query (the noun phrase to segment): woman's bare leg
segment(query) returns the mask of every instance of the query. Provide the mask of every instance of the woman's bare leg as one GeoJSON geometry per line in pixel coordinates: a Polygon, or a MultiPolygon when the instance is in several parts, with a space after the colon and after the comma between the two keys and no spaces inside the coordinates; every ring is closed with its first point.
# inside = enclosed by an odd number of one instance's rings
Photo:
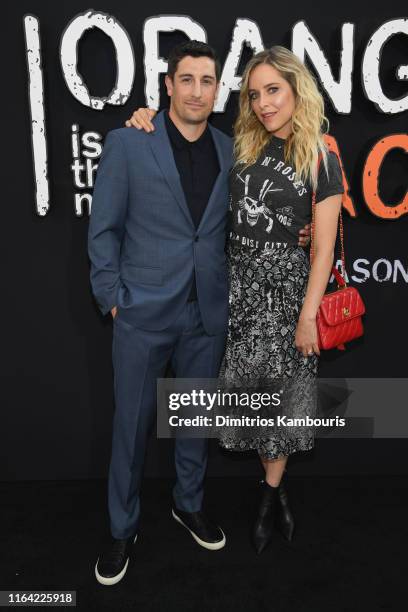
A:
{"type": "Polygon", "coordinates": [[[283,473],[285,469],[288,457],[284,456],[279,458],[270,460],[264,459],[260,457],[262,463],[265,470],[265,479],[267,483],[271,486],[275,487],[279,486],[283,473]]]}

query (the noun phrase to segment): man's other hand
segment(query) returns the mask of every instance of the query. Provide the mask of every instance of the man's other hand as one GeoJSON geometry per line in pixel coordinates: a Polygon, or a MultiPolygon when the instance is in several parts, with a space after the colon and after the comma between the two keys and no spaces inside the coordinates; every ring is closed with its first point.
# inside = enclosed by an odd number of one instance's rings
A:
{"type": "Polygon", "coordinates": [[[302,247],[306,247],[308,246],[310,242],[311,230],[311,226],[312,225],[308,224],[303,228],[299,230],[299,238],[298,245],[302,247]]]}

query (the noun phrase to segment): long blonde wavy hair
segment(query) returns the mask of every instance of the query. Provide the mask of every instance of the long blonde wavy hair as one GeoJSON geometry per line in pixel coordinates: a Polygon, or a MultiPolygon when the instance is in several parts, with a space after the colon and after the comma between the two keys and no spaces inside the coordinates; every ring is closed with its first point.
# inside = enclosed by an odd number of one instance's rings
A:
{"type": "Polygon", "coordinates": [[[327,159],[327,149],[323,137],[323,128],[329,129],[329,122],[324,113],[324,101],[313,75],[294,53],[282,46],[277,45],[258,53],[247,63],[242,78],[239,99],[239,114],[234,126],[234,152],[235,164],[242,163],[249,165],[254,164],[272,136],[258,119],[251,107],[251,102],[249,96],[249,80],[252,70],[260,64],[268,64],[277,70],[280,74],[291,85],[295,98],[295,107],[292,117],[292,128],[291,133],[285,141],[284,154],[286,163],[291,164],[295,171],[297,178],[305,182],[309,179],[314,190],[317,185],[317,160],[320,151],[322,154],[324,166],[328,174],[327,159]]]}

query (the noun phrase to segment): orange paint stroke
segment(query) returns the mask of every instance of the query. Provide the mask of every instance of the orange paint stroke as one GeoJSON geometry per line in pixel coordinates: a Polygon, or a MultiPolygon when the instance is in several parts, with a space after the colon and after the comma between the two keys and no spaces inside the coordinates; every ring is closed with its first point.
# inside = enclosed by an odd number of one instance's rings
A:
{"type": "Polygon", "coordinates": [[[396,219],[408,213],[408,190],[401,202],[392,206],[385,205],[381,199],[378,192],[379,178],[381,167],[385,157],[389,151],[395,148],[401,148],[408,154],[408,134],[401,133],[387,136],[383,138],[374,145],[367,157],[363,172],[363,192],[366,204],[372,213],[378,217],[385,219],[396,219]]]}

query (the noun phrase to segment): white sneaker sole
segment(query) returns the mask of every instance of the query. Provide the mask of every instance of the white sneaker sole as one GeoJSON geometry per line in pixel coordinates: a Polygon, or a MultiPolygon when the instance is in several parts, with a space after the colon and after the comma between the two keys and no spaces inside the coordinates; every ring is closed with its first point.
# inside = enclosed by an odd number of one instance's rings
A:
{"type": "MultiPolygon", "coordinates": [[[[95,566],[95,575],[98,582],[103,585],[107,586],[111,586],[118,583],[124,576],[127,570],[129,562],[129,556],[127,559],[125,564],[123,568],[116,576],[110,577],[105,577],[99,574],[97,567],[98,566],[99,556],[95,566]]],[[[135,543],[137,538],[137,533],[135,537],[133,543],[135,543]]]]}
{"type": "Polygon", "coordinates": [[[226,538],[224,533],[220,527],[219,528],[223,536],[222,540],[213,543],[207,542],[199,538],[182,520],[172,509],[172,514],[173,518],[187,529],[190,533],[194,539],[199,545],[208,550],[218,550],[224,547],[226,543],[226,538]]]}

